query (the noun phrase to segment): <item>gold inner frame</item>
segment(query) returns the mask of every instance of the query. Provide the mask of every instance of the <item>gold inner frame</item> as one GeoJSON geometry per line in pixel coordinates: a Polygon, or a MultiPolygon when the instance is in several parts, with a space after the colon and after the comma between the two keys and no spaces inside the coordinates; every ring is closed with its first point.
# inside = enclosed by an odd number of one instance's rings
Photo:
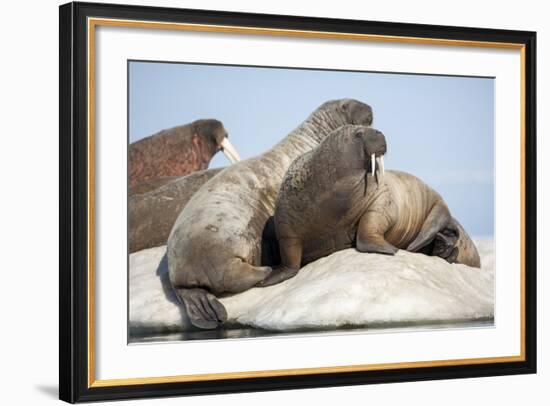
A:
{"type": "Polygon", "coordinates": [[[382,370],[388,370],[400,368],[415,368],[515,362],[525,361],[525,203],[525,102],[525,44],[428,38],[314,31],[199,24],[175,23],[113,19],[89,18],[87,29],[88,51],[88,220],[88,271],[87,275],[88,293],[88,388],[146,384],[152,384],[246,378],[272,377],[382,370]],[[521,239],[520,255],[521,259],[520,280],[520,321],[521,347],[519,355],[511,356],[390,363],[287,369],[199,374],[153,377],[95,380],[94,301],[94,290],[95,286],[94,273],[94,234],[95,149],[95,30],[96,26],[107,26],[202,32],[235,33],[237,34],[349,40],[379,42],[387,42],[432,45],[506,49],[520,50],[521,74],[520,128],[521,146],[520,154],[521,174],[521,239]]]}

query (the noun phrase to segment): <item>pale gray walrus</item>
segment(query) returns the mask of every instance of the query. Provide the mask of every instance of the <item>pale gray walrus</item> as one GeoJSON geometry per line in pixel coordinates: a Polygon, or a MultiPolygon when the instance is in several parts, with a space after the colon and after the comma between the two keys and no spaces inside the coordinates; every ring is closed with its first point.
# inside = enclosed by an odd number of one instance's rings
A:
{"type": "Polygon", "coordinates": [[[292,161],[316,146],[333,130],[345,124],[358,124],[369,125],[373,122],[371,107],[352,98],[326,102],[314,111],[304,122],[270,150],[263,154],[232,165],[209,181],[190,200],[180,214],[169,236],[167,247],[167,256],[170,280],[175,291],[184,304],[191,322],[197,327],[206,329],[215,328],[227,319],[226,309],[215,297],[220,295],[242,292],[252,287],[271,273],[271,266],[262,266],[262,235],[269,219],[274,213],[276,196],[285,173],[292,161]]]}
{"type": "Polygon", "coordinates": [[[171,230],[180,212],[191,198],[206,182],[226,168],[214,168],[195,172],[182,177],[164,178],[157,179],[171,180],[162,185],[155,181],[158,186],[148,192],[129,196],[128,205],[128,224],[129,252],[131,253],[149,248],[166,245],[171,230]]]}
{"type": "Polygon", "coordinates": [[[258,286],[267,286],[278,283],[295,275],[303,265],[339,250],[354,247],[360,252],[394,254],[400,249],[425,252],[430,255],[439,254],[450,262],[456,261],[479,268],[479,256],[474,244],[458,223],[451,217],[448,207],[440,195],[419,179],[407,173],[396,171],[384,172],[383,159],[387,147],[384,135],[378,130],[362,126],[347,125],[336,130],[316,148],[295,160],[286,173],[278,195],[274,217],[275,229],[280,248],[281,264],[266,278],[259,282],[258,286]],[[458,241],[455,234],[460,229],[458,241]]]}

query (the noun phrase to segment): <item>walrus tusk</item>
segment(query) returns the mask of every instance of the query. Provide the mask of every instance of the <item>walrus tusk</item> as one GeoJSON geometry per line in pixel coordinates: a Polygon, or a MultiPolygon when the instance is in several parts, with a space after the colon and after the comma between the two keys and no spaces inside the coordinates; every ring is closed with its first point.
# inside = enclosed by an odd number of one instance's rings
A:
{"type": "Polygon", "coordinates": [[[229,141],[227,137],[225,137],[221,143],[220,145],[222,149],[223,152],[229,160],[233,163],[239,162],[241,160],[239,155],[234,147],[229,141]]]}
{"type": "Polygon", "coordinates": [[[384,170],[384,166],[383,155],[381,156],[376,158],[376,160],[378,163],[378,172],[376,173],[376,177],[378,186],[383,185],[383,180],[385,172],[384,170]]]}
{"type": "Polygon", "coordinates": [[[372,154],[371,156],[372,170],[372,176],[376,178],[377,187],[379,187],[382,181],[380,171],[380,166],[379,169],[377,173],[376,171],[376,163],[378,160],[379,166],[380,164],[379,158],[376,158],[375,154],[372,154]]]}

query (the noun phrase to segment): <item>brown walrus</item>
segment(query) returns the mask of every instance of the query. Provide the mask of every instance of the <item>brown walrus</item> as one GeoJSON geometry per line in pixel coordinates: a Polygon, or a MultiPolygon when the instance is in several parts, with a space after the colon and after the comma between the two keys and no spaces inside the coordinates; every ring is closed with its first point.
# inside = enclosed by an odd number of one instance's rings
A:
{"type": "Polygon", "coordinates": [[[183,176],[196,171],[207,169],[212,158],[219,150],[223,151],[231,162],[236,162],[240,160],[238,153],[229,142],[227,132],[220,121],[212,119],[201,119],[188,124],[161,131],[153,135],[130,144],[129,151],[129,180],[130,188],[136,187],[139,183],[153,180],[157,178],[176,176],[183,176]]]}
{"type": "Polygon", "coordinates": [[[479,267],[479,256],[474,244],[458,223],[451,216],[447,205],[438,193],[413,175],[397,171],[384,172],[383,157],[387,149],[384,135],[378,130],[362,126],[347,125],[336,130],[316,148],[295,160],[285,175],[278,195],[274,217],[275,229],[280,249],[281,263],[267,278],[259,282],[258,286],[267,286],[278,283],[295,275],[301,266],[339,250],[354,247],[360,252],[379,253],[393,255],[399,249],[405,249],[412,252],[421,251],[431,255],[439,253],[451,262],[459,261],[467,265],[479,267]],[[461,231],[459,239],[453,237],[459,226],[461,231]]]}
{"type": "Polygon", "coordinates": [[[171,182],[176,180],[181,179],[181,176],[164,176],[166,177],[155,178],[150,180],[144,181],[138,183],[134,186],[129,188],[128,192],[129,196],[144,194],[154,190],[171,182]]]}
{"type": "Polygon", "coordinates": [[[226,309],[215,297],[223,294],[241,292],[250,288],[271,274],[271,267],[262,265],[262,235],[269,218],[273,215],[277,192],[288,167],[294,159],[318,145],[327,135],[340,126],[351,123],[369,125],[372,121],[372,111],[369,105],[351,99],[328,101],[315,110],[302,124],[266,153],[240,162],[229,167],[213,178],[196,193],[181,212],[169,236],[167,247],[167,256],[170,280],[175,292],[185,305],[189,318],[194,325],[201,328],[214,328],[227,319],[226,309]]]}
{"type": "Polygon", "coordinates": [[[175,177],[165,184],[145,193],[130,196],[128,202],[129,253],[135,252],[143,249],[166,245],[171,230],[181,211],[194,194],[206,183],[225,168],[215,168],[195,172],[182,177],[175,177]]]}

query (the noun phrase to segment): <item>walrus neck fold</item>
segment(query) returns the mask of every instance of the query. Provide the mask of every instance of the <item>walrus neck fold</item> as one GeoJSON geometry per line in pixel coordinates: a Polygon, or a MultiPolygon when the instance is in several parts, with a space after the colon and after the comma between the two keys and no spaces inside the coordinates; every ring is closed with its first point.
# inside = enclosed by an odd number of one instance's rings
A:
{"type": "Polygon", "coordinates": [[[347,124],[342,114],[338,112],[329,111],[321,109],[314,113],[286,137],[271,149],[277,156],[282,153],[293,160],[320,144],[332,131],[341,126],[347,124]]]}
{"type": "Polygon", "coordinates": [[[310,136],[318,143],[319,143],[328,136],[331,132],[339,127],[350,123],[345,120],[342,113],[330,112],[325,110],[321,110],[314,113],[306,120],[305,124],[310,123],[311,127],[317,130],[313,132],[310,136]]]}

